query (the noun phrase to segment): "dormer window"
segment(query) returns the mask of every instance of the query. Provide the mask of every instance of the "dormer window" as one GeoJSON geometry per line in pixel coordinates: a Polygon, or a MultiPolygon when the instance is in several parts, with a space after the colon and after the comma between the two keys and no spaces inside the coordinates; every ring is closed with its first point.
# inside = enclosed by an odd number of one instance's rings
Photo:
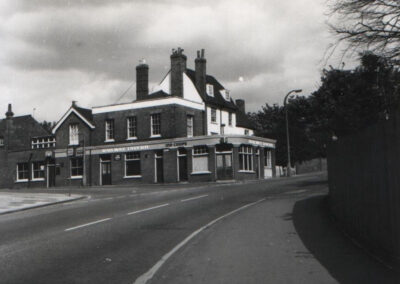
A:
{"type": "Polygon", "coordinates": [[[224,90],[226,89],[220,91],[222,96],[223,96],[225,100],[229,101],[230,99],[230,94],[229,90],[224,90]]]}
{"type": "Polygon", "coordinates": [[[213,98],[214,94],[214,86],[210,84],[207,84],[206,87],[206,91],[208,96],[212,96],[213,98]]]}

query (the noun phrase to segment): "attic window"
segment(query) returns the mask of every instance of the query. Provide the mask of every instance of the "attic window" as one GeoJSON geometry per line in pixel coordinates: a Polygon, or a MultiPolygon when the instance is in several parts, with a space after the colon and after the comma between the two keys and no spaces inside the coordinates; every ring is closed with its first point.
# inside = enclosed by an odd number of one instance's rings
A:
{"type": "Polygon", "coordinates": [[[207,84],[206,87],[206,91],[208,96],[212,96],[213,98],[214,94],[214,86],[210,84],[207,84]]]}
{"type": "Polygon", "coordinates": [[[224,90],[226,89],[222,90],[221,89],[221,93],[225,100],[229,101],[230,99],[230,94],[229,90],[224,90]]]}

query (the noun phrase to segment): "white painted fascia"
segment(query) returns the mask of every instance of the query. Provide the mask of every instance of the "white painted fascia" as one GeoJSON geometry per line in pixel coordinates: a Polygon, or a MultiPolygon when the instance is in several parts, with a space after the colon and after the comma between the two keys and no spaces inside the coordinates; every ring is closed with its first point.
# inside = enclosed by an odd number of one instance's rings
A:
{"type": "Polygon", "coordinates": [[[74,113],[82,120],[91,128],[93,129],[96,127],[92,124],[86,119],[77,111],[72,107],[70,107],[70,108],[58,122],[52,130],[52,132],[54,135],[57,130],[63,123],[68,117],[71,113],[74,113]]]}
{"type": "Polygon", "coordinates": [[[130,103],[114,105],[99,107],[92,107],[92,113],[95,114],[111,112],[139,109],[145,108],[162,106],[169,105],[178,105],[187,107],[199,110],[205,110],[205,104],[186,100],[178,97],[172,97],[168,98],[154,99],[151,100],[137,101],[130,103]]]}

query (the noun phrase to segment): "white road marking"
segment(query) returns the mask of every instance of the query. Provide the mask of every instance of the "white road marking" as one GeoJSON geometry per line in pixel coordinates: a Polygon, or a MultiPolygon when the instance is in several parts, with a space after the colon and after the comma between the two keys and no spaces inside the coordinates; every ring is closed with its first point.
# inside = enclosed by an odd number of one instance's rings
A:
{"type": "Polygon", "coordinates": [[[135,211],[128,213],[127,214],[127,215],[131,215],[147,211],[159,208],[164,207],[169,205],[169,203],[165,203],[167,204],[164,204],[148,208],[136,211],[135,211]]]}
{"type": "Polygon", "coordinates": [[[69,231],[77,229],[88,226],[103,222],[113,219],[111,218],[106,218],[104,219],[99,220],[92,222],[88,223],[73,227],[66,229],[65,230],[65,231],[69,231]]]}
{"type": "Polygon", "coordinates": [[[209,196],[207,195],[200,195],[202,196],[191,197],[193,198],[182,199],[181,202],[184,202],[198,199],[203,198],[209,196]]]}
{"type": "Polygon", "coordinates": [[[232,211],[222,216],[221,216],[202,227],[191,234],[181,242],[177,245],[169,252],[162,257],[152,268],[142,275],[135,280],[134,284],[144,284],[152,278],[155,274],[169,258],[192,239],[204,230],[210,227],[217,222],[237,212],[249,207],[257,204],[266,200],[265,198],[257,201],[243,206],[232,211]]]}

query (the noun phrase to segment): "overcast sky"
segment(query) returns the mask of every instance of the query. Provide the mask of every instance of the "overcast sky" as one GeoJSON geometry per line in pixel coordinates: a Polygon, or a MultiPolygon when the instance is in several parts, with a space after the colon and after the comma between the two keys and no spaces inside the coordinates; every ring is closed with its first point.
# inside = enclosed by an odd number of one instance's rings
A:
{"type": "MultiPolygon", "coordinates": [[[[3,117],[8,103],[12,103],[15,115],[32,114],[39,120],[58,120],[75,99],[80,106],[88,107],[135,100],[135,85],[130,89],[122,99],[118,100],[123,93],[135,80],[135,67],[141,58],[145,58],[150,67],[150,87],[160,82],[170,66],[171,48],[182,47],[188,58],[188,68],[194,68],[195,51],[204,47],[207,60],[207,73],[215,76],[230,91],[233,98],[245,98],[247,111],[256,111],[267,102],[281,104],[285,93],[294,88],[301,88],[306,96],[318,88],[326,49],[333,40],[327,25],[325,0],[297,0],[293,1],[271,0],[248,1],[238,0],[207,1],[165,0],[130,0],[15,0],[0,2],[0,117],[3,117]]],[[[340,62],[333,57],[329,63],[337,67],[340,62]]]]}

